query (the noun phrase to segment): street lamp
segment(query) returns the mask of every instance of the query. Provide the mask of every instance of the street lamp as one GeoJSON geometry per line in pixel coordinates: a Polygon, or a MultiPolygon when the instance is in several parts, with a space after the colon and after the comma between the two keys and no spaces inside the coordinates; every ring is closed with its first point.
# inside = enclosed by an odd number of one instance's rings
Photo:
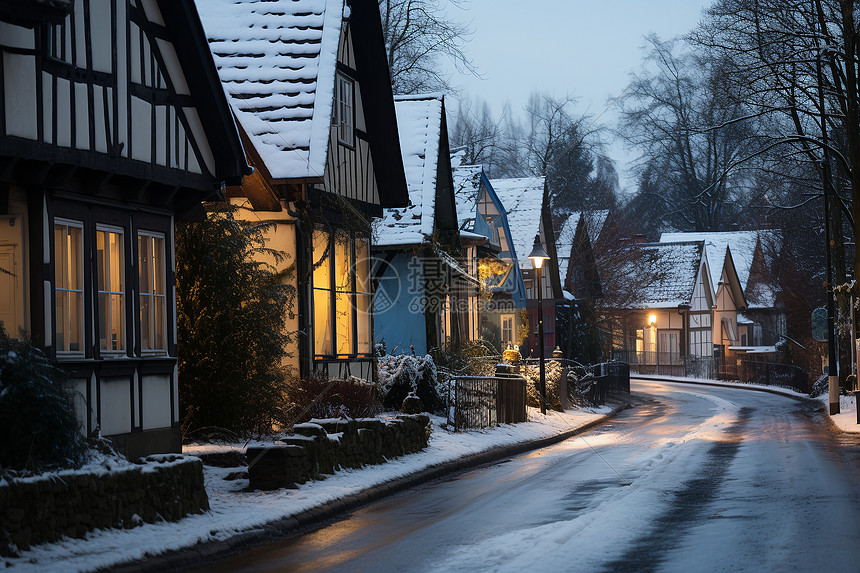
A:
{"type": "Polygon", "coordinates": [[[546,415],[546,396],[545,373],[544,344],[543,312],[542,301],[541,270],[544,262],[550,258],[544,249],[541,242],[539,233],[535,236],[534,245],[532,251],[528,256],[532,263],[536,275],[536,279],[538,307],[538,325],[539,373],[539,388],[541,413],[546,415]]]}

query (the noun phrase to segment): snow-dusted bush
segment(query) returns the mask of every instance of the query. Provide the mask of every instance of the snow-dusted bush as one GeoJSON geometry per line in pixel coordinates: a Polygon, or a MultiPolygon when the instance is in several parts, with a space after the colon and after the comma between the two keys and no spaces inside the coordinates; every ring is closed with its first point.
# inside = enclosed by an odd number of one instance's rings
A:
{"type": "Polygon", "coordinates": [[[88,447],[79,431],[79,424],[73,409],[72,393],[62,372],[54,366],[40,350],[21,340],[9,337],[0,322],[0,437],[0,470],[6,469],[40,471],[49,469],[78,467],[84,462],[88,447]]]}
{"type": "MultiPolygon", "coordinates": [[[[559,393],[559,389],[563,367],[559,361],[551,360],[547,360],[545,366],[546,404],[547,408],[561,411],[561,406],[559,393]]],[[[528,398],[528,405],[532,407],[540,407],[539,376],[539,365],[522,365],[521,375],[527,379],[528,398]]]]}
{"type": "Polygon", "coordinates": [[[410,392],[415,393],[421,400],[425,408],[431,412],[437,412],[444,408],[444,400],[439,391],[436,365],[430,355],[416,356],[402,354],[381,356],[378,361],[379,387],[382,398],[383,405],[390,408],[400,408],[403,401],[410,392]]]}

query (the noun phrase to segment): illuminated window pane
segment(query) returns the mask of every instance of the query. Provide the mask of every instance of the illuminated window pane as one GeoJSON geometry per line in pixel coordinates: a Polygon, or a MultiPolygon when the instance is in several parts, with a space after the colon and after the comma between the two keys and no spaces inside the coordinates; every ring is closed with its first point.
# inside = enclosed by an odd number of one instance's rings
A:
{"type": "Polygon", "coordinates": [[[56,350],[61,353],[68,352],[79,353],[83,351],[83,275],[82,224],[56,222],[54,228],[55,327],[56,350]]]}
{"type": "Polygon", "coordinates": [[[353,343],[352,298],[352,294],[338,292],[336,295],[336,322],[335,326],[337,335],[337,351],[338,355],[349,355],[353,354],[353,343]]]}
{"type": "Polygon", "coordinates": [[[141,233],[138,238],[138,258],[140,297],[141,351],[146,352],[162,351],[166,350],[166,313],[165,248],[164,237],[153,234],[141,233]]]}
{"type": "Polygon", "coordinates": [[[335,289],[339,291],[352,291],[352,273],[351,244],[347,235],[340,234],[336,236],[334,260],[335,268],[335,289]]]}
{"type": "Polygon", "coordinates": [[[369,354],[371,351],[371,343],[372,298],[370,294],[364,295],[356,295],[357,327],[357,352],[360,354],[369,354]]]}
{"type": "Polygon", "coordinates": [[[332,326],[331,307],[330,290],[314,289],[313,297],[314,299],[314,329],[315,355],[333,355],[332,334],[332,326]]]}
{"type": "Polygon", "coordinates": [[[323,231],[317,230],[313,232],[313,283],[315,288],[331,288],[330,283],[329,234],[323,231]]]}
{"type": "Polygon", "coordinates": [[[125,349],[124,272],[124,246],[123,233],[99,229],[96,234],[97,240],[97,249],[96,253],[97,263],[98,315],[97,331],[101,350],[108,351],[120,351],[125,349]]]}
{"type": "Polygon", "coordinates": [[[356,292],[363,293],[370,293],[370,264],[368,242],[366,239],[357,239],[355,242],[355,253],[356,257],[355,266],[356,292]]]}

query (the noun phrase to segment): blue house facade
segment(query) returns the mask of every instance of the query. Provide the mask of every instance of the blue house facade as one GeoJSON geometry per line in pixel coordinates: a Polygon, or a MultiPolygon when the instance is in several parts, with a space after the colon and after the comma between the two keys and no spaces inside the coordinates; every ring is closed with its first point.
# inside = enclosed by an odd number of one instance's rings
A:
{"type": "Polygon", "coordinates": [[[463,165],[453,169],[454,190],[461,234],[466,233],[487,237],[488,243],[478,248],[476,255],[480,269],[481,287],[483,291],[480,314],[480,337],[502,351],[508,344],[521,345],[522,341],[519,336],[523,322],[522,312],[525,308],[525,288],[516,250],[513,245],[506,209],[480,165],[463,165]]]}
{"type": "Polygon", "coordinates": [[[398,127],[409,196],[409,205],[405,208],[385,209],[383,216],[374,222],[374,331],[377,344],[384,343],[387,352],[425,354],[436,348],[453,346],[474,339],[478,330],[478,303],[477,258],[471,255],[478,244],[487,242],[486,237],[459,234],[457,212],[454,197],[443,97],[436,95],[422,96],[399,96],[395,103],[398,127]]]}

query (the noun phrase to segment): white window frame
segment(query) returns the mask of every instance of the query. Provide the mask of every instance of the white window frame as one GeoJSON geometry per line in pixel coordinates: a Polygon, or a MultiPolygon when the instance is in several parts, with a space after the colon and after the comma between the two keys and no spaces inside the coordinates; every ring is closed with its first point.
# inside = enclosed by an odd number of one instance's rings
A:
{"type": "MultiPolygon", "coordinates": [[[[80,289],[72,289],[59,286],[56,281],[57,264],[61,261],[59,253],[54,252],[54,303],[55,317],[54,332],[55,344],[58,344],[58,326],[62,320],[63,328],[63,338],[64,348],[56,347],[56,354],[58,358],[67,357],[79,357],[85,355],[86,337],[84,317],[88,311],[88,307],[86,303],[84,275],[86,267],[84,259],[84,248],[86,236],[83,222],[69,219],[55,218],[51,230],[51,240],[54,241],[54,232],[57,226],[63,226],[69,228],[76,228],[80,230],[80,250],[79,255],[80,289]],[[81,298],[80,324],[78,325],[78,332],[81,348],[77,350],[67,350],[71,331],[71,317],[68,313],[62,317],[56,315],[56,308],[57,298],[62,294],[71,298],[72,293],[78,294],[81,298]]],[[[72,308],[68,304],[67,309],[72,308]]]]}
{"type": "Polygon", "coordinates": [[[355,84],[352,79],[338,72],[336,78],[336,92],[334,113],[338,142],[350,146],[354,146],[355,140],[355,84]]]}
{"type": "MultiPolygon", "coordinates": [[[[145,230],[137,230],[137,259],[138,267],[137,272],[138,278],[140,303],[138,316],[141,336],[140,340],[141,350],[141,355],[162,355],[167,353],[167,338],[168,334],[167,319],[167,284],[166,237],[164,233],[145,230]],[[161,240],[161,249],[157,253],[153,248],[152,253],[160,255],[162,268],[161,293],[153,292],[145,292],[141,277],[143,269],[140,259],[140,238],[146,238],[152,248],[152,241],[157,239],[161,240]],[[144,297],[151,297],[153,302],[158,299],[162,299],[161,309],[163,330],[161,337],[163,344],[161,348],[151,347],[144,347],[144,318],[143,314],[145,306],[143,302],[144,297]]],[[[154,319],[159,305],[152,304],[148,306],[151,311],[147,318],[150,325],[159,324],[154,319]]],[[[149,274],[153,283],[147,286],[154,291],[156,274],[153,267],[149,267],[149,274]]],[[[150,335],[150,340],[156,338],[150,335]]]]}

